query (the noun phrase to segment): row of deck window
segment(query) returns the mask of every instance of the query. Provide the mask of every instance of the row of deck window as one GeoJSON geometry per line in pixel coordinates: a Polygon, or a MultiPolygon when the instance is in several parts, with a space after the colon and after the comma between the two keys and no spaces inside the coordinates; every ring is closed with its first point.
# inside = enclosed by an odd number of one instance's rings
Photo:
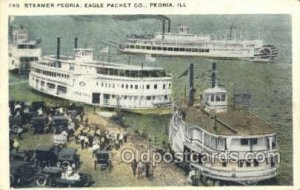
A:
{"type": "MultiPolygon", "coordinates": [[[[136,100],[140,99],[151,100],[160,100],[164,99],[165,100],[170,100],[171,97],[167,95],[161,96],[129,96],[125,95],[121,97],[125,100],[136,100]]],[[[110,94],[104,94],[104,99],[108,100],[109,99],[115,99],[119,96],[118,95],[110,94]]]]}
{"type": "Polygon", "coordinates": [[[168,47],[152,46],[148,46],[132,45],[126,45],[126,48],[135,49],[142,49],[151,50],[166,51],[183,52],[204,52],[208,53],[209,51],[209,49],[205,48],[188,48],[168,47]]]}
{"type": "Polygon", "coordinates": [[[100,68],[98,67],[96,71],[97,71],[97,74],[108,75],[115,76],[119,76],[137,78],[155,77],[166,77],[167,75],[165,71],[161,70],[155,70],[151,71],[147,70],[123,70],[111,68],[100,68]]]}
{"type": "MultiPolygon", "coordinates": [[[[144,85],[132,84],[128,85],[130,84],[121,84],[121,88],[126,89],[144,89],[144,85]]],[[[114,83],[102,82],[101,83],[101,87],[111,88],[115,88],[116,85],[114,83]]],[[[146,87],[147,90],[154,89],[158,89],[158,84],[152,84],[154,85],[147,84],[146,87]]],[[[172,84],[170,83],[168,84],[162,84],[161,89],[168,89],[166,88],[170,89],[172,88],[172,84]]],[[[99,84],[100,83],[96,82],[96,86],[99,86],[99,84]]]]}
{"type": "Polygon", "coordinates": [[[60,77],[69,79],[69,75],[67,74],[54,72],[48,71],[43,70],[35,68],[34,71],[34,72],[45,75],[55,77],[60,77]]]}

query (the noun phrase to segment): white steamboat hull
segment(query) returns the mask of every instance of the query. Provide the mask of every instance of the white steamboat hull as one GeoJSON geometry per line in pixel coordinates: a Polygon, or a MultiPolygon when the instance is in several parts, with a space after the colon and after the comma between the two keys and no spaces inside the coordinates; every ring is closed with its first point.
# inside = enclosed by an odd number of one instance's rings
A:
{"type": "MultiPolygon", "coordinates": [[[[105,87],[101,88],[97,86],[89,86],[87,85],[83,86],[83,84],[96,83],[97,79],[96,77],[82,76],[76,76],[76,79],[66,80],[62,80],[58,81],[54,79],[47,79],[36,74],[30,73],[29,78],[29,86],[35,90],[45,94],[64,99],[76,102],[79,102],[100,107],[113,108],[134,110],[135,109],[154,109],[158,107],[166,107],[171,105],[171,89],[164,92],[153,93],[149,92],[145,92],[141,94],[128,90],[123,89],[115,90],[109,89],[105,87]],[[155,99],[150,100],[146,97],[154,97],[155,95],[155,99]],[[76,80],[78,82],[73,82],[76,80]]],[[[108,81],[107,84],[108,87],[108,81]]]]}
{"type": "MultiPolygon", "coordinates": [[[[240,168],[238,167],[222,167],[222,165],[213,163],[204,163],[202,164],[189,162],[189,168],[196,170],[198,175],[202,178],[210,179],[214,181],[229,181],[245,185],[257,184],[258,182],[273,178],[277,176],[278,172],[278,166],[271,167],[266,165],[259,167],[240,168]]],[[[210,147],[208,147],[206,142],[203,143],[203,139],[209,139],[212,137],[218,138],[222,138],[225,136],[218,136],[210,133],[199,127],[198,128],[197,132],[190,131],[191,136],[187,135],[187,130],[185,122],[175,114],[174,114],[170,122],[169,127],[169,139],[170,147],[174,154],[177,159],[183,160],[182,154],[183,155],[186,148],[193,152],[204,153],[202,152],[211,153],[215,153],[219,151],[214,150],[210,147]],[[196,140],[191,140],[191,138],[195,138],[196,133],[201,134],[196,140]],[[202,131],[201,133],[198,131],[202,131]]],[[[243,158],[243,150],[239,154],[240,158],[243,158]]],[[[237,146],[236,144],[233,146],[237,146]]]]}
{"type": "Polygon", "coordinates": [[[219,52],[214,53],[200,52],[202,53],[196,52],[178,52],[160,51],[150,51],[152,50],[146,51],[147,50],[144,51],[132,49],[119,49],[120,52],[130,54],[144,54],[153,55],[166,56],[170,56],[191,57],[203,57],[207,58],[224,59],[243,60],[252,60],[255,58],[254,55],[245,55],[238,53],[233,54],[221,53],[222,52],[218,53],[219,52]]]}

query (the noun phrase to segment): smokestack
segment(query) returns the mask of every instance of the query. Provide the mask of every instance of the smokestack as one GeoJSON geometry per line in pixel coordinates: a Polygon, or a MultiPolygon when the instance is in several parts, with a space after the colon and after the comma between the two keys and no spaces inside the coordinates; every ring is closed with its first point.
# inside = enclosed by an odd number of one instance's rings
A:
{"type": "Polygon", "coordinates": [[[172,20],[168,19],[168,33],[170,33],[171,27],[171,21],[172,20]]]}
{"type": "Polygon", "coordinates": [[[216,84],[216,63],[212,63],[212,75],[211,76],[212,80],[211,78],[212,82],[212,88],[214,88],[216,84]]]}
{"type": "Polygon", "coordinates": [[[57,40],[57,59],[60,59],[60,37],[58,37],[57,40]]]}
{"type": "Polygon", "coordinates": [[[74,40],[74,49],[77,49],[78,47],[78,40],[77,36],[74,40]]]}
{"type": "Polygon", "coordinates": [[[194,84],[194,74],[193,69],[194,71],[193,64],[190,64],[189,69],[189,94],[188,104],[189,106],[193,105],[194,101],[194,91],[195,93],[194,84]]]}
{"type": "Polygon", "coordinates": [[[162,39],[164,39],[165,31],[165,19],[163,19],[162,26],[162,39]]]}

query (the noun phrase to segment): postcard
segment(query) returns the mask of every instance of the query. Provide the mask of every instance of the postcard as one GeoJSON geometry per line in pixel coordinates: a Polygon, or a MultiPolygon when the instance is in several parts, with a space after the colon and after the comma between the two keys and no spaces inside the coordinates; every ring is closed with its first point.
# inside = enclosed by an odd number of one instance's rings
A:
{"type": "Polygon", "coordinates": [[[224,186],[228,188],[239,187],[252,189],[260,187],[294,189],[299,188],[299,152],[297,146],[299,131],[299,82],[299,1],[245,1],[241,3],[233,0],[223,1],[194,1],[188,0],[165,1],[86,0],[82,1],[50,0],[29,1],[1,1],[1,98],[0,102],[1,108],[1,189],[16,188],[68,188],[73,187],[96,188],[168,188],[215,187],[224,186]]]}

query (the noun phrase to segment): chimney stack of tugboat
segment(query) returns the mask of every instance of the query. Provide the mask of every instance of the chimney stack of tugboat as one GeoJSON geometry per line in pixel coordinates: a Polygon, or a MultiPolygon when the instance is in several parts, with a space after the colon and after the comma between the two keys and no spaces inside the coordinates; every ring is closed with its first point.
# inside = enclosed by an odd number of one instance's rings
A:
{"type": "Polygon", "coordinates": [[[162,39],[164,39],[165,31],[165,19],[163,19],[162,24],[162,39]]]}
{"type": "Polygon", "coordinates": [[[60,37],[58,37],[57,40],[57,59],[60,59],[60,37]]]}
{"type": "Polygon", "coordinates": [[[74,40],[74,49],[77,49],[78,47],[78,40],[77,36],[74,40]]]}
{"type": "Polygon", "coordinates": [[[212,83],[212,87],[213,89],[216,85],[216,63],[212,63],[212,70],[211,75],[212,73],[211,77],[212,83]]]}

